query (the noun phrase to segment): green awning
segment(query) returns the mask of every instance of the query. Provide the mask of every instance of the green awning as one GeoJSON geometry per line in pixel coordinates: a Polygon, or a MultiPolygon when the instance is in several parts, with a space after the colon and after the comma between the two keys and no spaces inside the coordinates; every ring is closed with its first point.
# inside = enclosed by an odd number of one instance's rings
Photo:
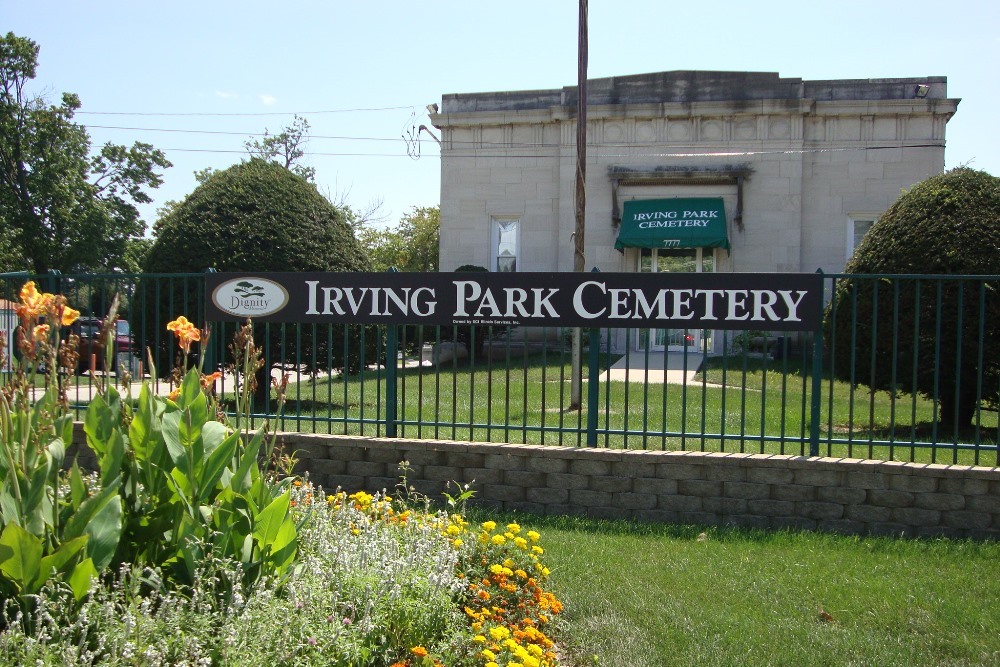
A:
{"type": "Polygon", "coordinates": [[[730,250],[723,198],[685,198],[625,201],[619,233],[615,245],[615,249],[622,250],[627,247],[654,248],[724,248],[730,250]]]}

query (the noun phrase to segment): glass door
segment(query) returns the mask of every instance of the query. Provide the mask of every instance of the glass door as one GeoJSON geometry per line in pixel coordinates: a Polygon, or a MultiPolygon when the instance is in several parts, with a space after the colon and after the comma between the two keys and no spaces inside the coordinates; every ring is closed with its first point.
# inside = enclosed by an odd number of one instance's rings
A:
{"type": "MultiPolygon", "coordinates": [[[[638,271],[644,273],[674,272],[713,272],[715,268],[714,250],[710,248],[654,249],[640,248],[638,271]]],[[[650,351],[657,351],[710,350],[712,345],[712,331],[677,329],[665,329],[647,330],[638,330],[637,350],[645,350],[648,341],[650,351]]]]}

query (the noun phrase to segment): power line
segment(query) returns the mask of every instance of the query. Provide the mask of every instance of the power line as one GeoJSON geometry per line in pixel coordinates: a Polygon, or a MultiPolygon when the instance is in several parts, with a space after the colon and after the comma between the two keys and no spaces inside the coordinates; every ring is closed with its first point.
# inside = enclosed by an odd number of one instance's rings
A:
{"type": "Polygon", "coordinates": [[[306,111],[272,112],[238,113],[183,112],[124,112],[90,111],[76,110],[73,115],[136,116],[177,117],[244,117],[311,115],[363,112],[393,111],[398,110],[412,109],[417,105],[407,105],[405,106],[358,108],[306,111]]]}

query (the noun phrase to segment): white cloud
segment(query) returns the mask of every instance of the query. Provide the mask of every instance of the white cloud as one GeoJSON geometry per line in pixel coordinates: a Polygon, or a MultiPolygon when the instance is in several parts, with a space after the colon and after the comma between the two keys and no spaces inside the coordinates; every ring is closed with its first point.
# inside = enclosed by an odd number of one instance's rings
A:
{"type": "Polygon", "coordinates": [[[269,106],[273,105],[277,102],[277,98],[269,94],[260,94],[259,98],[262,104],[269,106]]]}
{"type": "Polygon", "coordinates": [[[236,93],[225,91],[216,91],[215,94],[218,97],[222,99],[236,99],[240,96],[236,93]]]}

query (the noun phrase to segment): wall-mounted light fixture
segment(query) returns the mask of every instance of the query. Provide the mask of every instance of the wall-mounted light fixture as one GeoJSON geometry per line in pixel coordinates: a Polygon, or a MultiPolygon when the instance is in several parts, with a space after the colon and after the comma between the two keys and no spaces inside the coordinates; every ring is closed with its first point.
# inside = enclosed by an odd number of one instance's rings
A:
{"type": "Polygon", "coordinates": [[[920,98],[925,98],[929,91],[929,86],[924,84],[918,84],[915,89],[914,93],[915,97],[920,98]]]}

